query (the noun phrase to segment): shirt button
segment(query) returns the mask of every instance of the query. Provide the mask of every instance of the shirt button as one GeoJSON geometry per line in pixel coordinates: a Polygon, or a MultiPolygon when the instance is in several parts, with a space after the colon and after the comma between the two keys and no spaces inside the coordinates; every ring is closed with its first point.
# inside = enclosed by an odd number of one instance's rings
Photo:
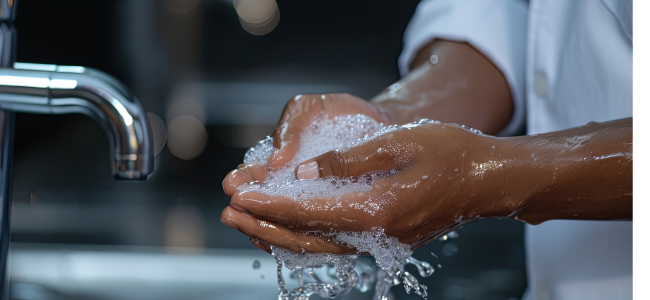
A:
{"type": "Polygon", "coordinates": [[[546,77],[542,72],[538,71],[537,71],[534,76],[534,90],[536,94],[542,97],[547,97],[548,93],[548,82],[546,77]]]}

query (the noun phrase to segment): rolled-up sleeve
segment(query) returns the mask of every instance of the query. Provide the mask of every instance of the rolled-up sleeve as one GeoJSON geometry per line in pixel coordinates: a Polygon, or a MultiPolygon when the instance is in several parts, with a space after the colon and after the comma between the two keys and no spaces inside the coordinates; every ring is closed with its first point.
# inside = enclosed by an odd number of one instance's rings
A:
{"type": "Polygon", "coordinates": [[[508,124],[498,135],[505,136],[517,133],[523,128],[525,121],[525,61],[527,38],[528,14],[528,1],[524,0],[423,0],[418,6],[404,34],[404,46],[398,61],[400,72],[404,77],[409,71],[409,66],[414,57],[420,49],[434,39],[439,38],[448,40],[468,42],[487,57],[498,67],[505,77],[509,85],[514,103],[514,112],[512,118],[508,124]]]}

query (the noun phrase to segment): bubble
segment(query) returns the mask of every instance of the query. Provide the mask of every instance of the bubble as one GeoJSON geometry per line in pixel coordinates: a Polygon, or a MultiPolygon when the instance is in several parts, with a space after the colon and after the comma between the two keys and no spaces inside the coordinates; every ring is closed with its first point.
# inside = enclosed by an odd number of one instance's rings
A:
{"type": "Polygon", "coordinates": [[[177,157],[184,160],[190,160],[195,158],[202,153],[207,143],[207,133],[204,126],[201,121],[194,117],[185,115],[176,118],[171,121],[168,126],[168,140],[167,144],[170,152],[177,157]]]}
{"type": "MultiPolygon", "coordinates": [[[[272,253],[278,263],[278,283],[280,287],[280,299],[307,299],[312,293],[327,298],[341,294],[360,284],[359,288],[367,287],[369,278],[375,279],[380,287],[376,288],[379,297],[387,297],[389,287],[402,283],[407,291],[426,297],[426,286],[420,285],[415,277],[404,270],[404,265],[408,263],[415,264],[423,277],[433,274],[433,268],[427,263],[412,258],[410,246],[399,242],[397,238],[386,236],[383,228],[375,227],[368,232],[318,232],[319,240],[326,241],[332,240],[336,243],[344,243],[357,249],[358,253],[368,253],[373,256],[382,273],[374,277],[362,272],[362,283],[359,283],[359,276],[354,268],[359,255],[342,255],[327,253],[295,253],[288,250],[271,246],[272,253]],[[325,283],[318,279],[314,282],[304,282],[307,277],[316,279],[313,268],[325,265],[334,265],[335,283],[325,283]],[[282,265],[295,272],[295,277],[299,279],[299,287],[289,291],[280,272],[282,265]]],[[[237,189],[242,192],[257,192],[272,196],[285,196],[297,201],[308,199],[330,199],[352,193],[370,191],[376,179],[394,174],[395,171],[372,174],[358,178],[343,179],[333,178],[321,178],[306,180],[297,180],[294,171],[301,162],[335,149],[342,149],[362,145],[385,134],[402,130],[408,130],[421,126],[441,122],[426,119],[400,126],[395,125],[385,126],[366,116],[358,114],[331,118],[320,114],[301,135],[301,144],[293,159],[285,167],[269,172],[263,183],[251,183],[242,185],[237,189]]],[[[267,137],[245,153],[244,163],[265,166],[268,158],[275,150],[272,137],[267,137]]]]}
{"type": "Polygon", "coordinates": [[[397,267],[403,263],[403,260],[408,258],[413,253],[410,250],[410,246],[399,242],[397,238],[385,236],[383,229],[375,227],[371,232],[341,232],[337,234],[336,238],[340,241],[353,246],[357,249],[358,252],[367,252],[374,256],[378,266],[383,269],[389,269],[397,267]]]}
{"type": "Polygon", "coordinates": [[[252,264],[253,269],[258,269],[262,266],[261,265],[260,261],[256,259],[256,260],[253,261],[253,266],[252,264]]]}

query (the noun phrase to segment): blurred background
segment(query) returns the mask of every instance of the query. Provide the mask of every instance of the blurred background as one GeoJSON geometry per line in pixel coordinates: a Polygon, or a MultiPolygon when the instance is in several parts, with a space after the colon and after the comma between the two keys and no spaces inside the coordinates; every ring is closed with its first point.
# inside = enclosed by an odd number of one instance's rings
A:
{"type": "MultiPolygon", "coordinates": [[[[250,5],[251,1],[213,0],[20,0],[15,25],[18,31],[17,62],[89,66],[116,76],[135,92],[153,123],[157,146],[154,172],[146,182],[115,181],[111,175],[108,139],[102,128],[83,115],[16,115],[13,209],[12,214],[12,250],[10,258],[12,299],[277,299],[274,258],[249,244],[247,237],[219,222],[220,213],[230,203],[220,187],[224,176],[242,161],[245,151],[273,130],[288,99],[299,93],[347,92],[369,99],[399,78],[396,61],[401,50],[402,34],[419,1],[411,0],[309,0],[262,1],[263,5],[250,5]]],[[[526,287],[522,224],[514,221],[491,220],[467,225],[458,230],[459,238],[433,242],[415,253],[415,257],[437,266],[434,275],[421,281],[429,286],[430,299],[519,299],[526,287]]],[[[394,286],[394,299],[420,299],[394,286]]],[[[355,299],[369,299],[371,294],[356,294],[355,299]]]]}

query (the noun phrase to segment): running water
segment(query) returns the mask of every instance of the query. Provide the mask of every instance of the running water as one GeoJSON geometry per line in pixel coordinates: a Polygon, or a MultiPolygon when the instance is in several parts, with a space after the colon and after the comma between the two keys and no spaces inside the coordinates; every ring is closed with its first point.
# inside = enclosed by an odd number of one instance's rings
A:
{"type": "MultiPolygon", "coordinates": [[[[320,234],[344,243],[357,249],[358,253],[371,253],[380,268],[379,272],[363,271],[361,277],[354,269],[358,258],[357,254],[350,255],[299,253],[271,246],[272,252],[278,263],[279,300],[307,300],[313,293],[325,298],[332,298],[348,292],[355,287],[363,291],[368,290],[372,280],[376,280],[374,299],[387,299],[389,290],[394,285],[403,284],[408,293],[413,292],[427,299],[426,286],[419,284],[416,278],[404,269],[405,264],[414,264],[423,278],[430,275],[435,271],[429,263],[419,261],[411,257],[412,252],[409,245],[400,243],[397,238],[386,236],[382,228],[376,227],[367,232],[333,232],[320,234]],[[299,286],[291,291],[288,290],[281,272],[283,263],[289,269],[293,271],[292,276],[298,278],[299,286]],[[333,266],[336,272],[330,275],[336,282],[325,282],[314,273],[314,267],[333,266]]],[[[329,118],[323,115],[315,119],[301,136],[301,146],[292,160],[286,167],[270,172],[263,183],[251,183],[240,186],[239,190],[245,192],[257,192],[272,196],[285,196],[298,201],[316,198],[332,198],[351,193],[370,191],[376,178],[393,174],[374,174],[356,180],[324,178],[301,180],[295,178],[294,171],[299,163],[334,149],[358,146],[389,132],[408,129],[427,124],[434,124],[440,122],[424,119],[420,121],[400,126],[395,125],[385,126],[364,115],[352,115],[329,118]]],[[[246,153],[244,163],[265,166],[268,158],[274,150],[272,137],[267,137],[246,153]]]]}

